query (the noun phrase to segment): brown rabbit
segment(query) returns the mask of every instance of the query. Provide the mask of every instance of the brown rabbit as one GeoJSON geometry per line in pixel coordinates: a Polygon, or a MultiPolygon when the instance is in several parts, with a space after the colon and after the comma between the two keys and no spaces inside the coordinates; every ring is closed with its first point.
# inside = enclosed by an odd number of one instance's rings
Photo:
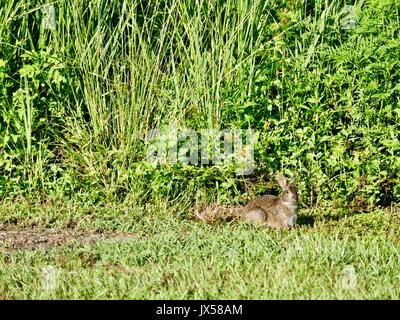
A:
{"type": "Polygon", "coordinates": [[[277,179],[279,184],[283,190],[279,197],[271,195],[265,195],[251,201],[243,208],[241,216],[243,220],[258,224],[266,225],[273,227],[289,228],[293,227],[297,219],[298,205],[298,198],[294,184],[295,177],[293,175],[288,185],[286,179],[282,174],[278,174],[277,179]]]}

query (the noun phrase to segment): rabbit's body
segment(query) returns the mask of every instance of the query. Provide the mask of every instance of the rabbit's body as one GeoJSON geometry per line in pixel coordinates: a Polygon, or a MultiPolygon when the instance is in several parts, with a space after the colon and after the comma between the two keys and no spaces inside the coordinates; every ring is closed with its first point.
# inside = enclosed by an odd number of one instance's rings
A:
{"type": "Polygon", "coordinates": [[[262,196],[251,201],[242,209],[242,219],[245,221],[263,225],[267,225],[271,227],[281,227],[288,228],[293,227],[297,219],[297,194],[294,188],[294,178],[293,176],[289,184],[287,184],[285,176],[278,175],[278,181],[283,190],[282,194],[280,196],[266,195],[262,196]]]}

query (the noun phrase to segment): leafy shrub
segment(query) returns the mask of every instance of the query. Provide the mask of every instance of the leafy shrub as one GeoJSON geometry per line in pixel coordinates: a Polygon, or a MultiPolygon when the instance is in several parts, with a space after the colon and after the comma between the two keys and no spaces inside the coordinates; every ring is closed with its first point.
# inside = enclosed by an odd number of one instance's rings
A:
{"type": "Polygon", "coordinates": [[[212,1],[196,5],[187,1],[102,1],[61,1],[56,4],[57,30],[41,30],[41,2],[15,1],[9,0],[3,8],[0,35],[0,103],[2,116],[0,120],[0,195],[38,191],[45,193],[57,191],[68,197],[87,191],[94,200],[134,198],[139,203],[166,197],[172,201],[205,199],[226,202],[241,202],[261,191],[273,191],[271,182],[274,172],[297,173],[304,205],[334,204],[359,208],[380,204],[386,205],[399,200],[399,116],[399,16],[400,7],[397,1],[375,1],[355,2],[358,23],[354,29],[343,29],[341,25],[343,2],[309,1],[254,2],[212,1]],[[175,124],[195,129],[252,128],[259,133],[255,148],[255,170],[251,176],[237,176],[231,167],[172,165],[148,166],[144,161],[149,130],[175,124]],[[248,189],[249,180],[256,186],[248,189]]]}

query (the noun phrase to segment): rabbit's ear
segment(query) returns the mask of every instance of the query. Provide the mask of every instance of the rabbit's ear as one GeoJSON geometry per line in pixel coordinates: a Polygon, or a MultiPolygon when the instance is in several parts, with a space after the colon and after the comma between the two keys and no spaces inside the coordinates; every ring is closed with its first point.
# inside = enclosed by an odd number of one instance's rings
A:
{"type": "Polygon", "coordinates": [[[294,190],[295,180],[295,175],[294,173],[290,180],[289,184],[289,188],[292,192],[294,190]]]}
{"type": "Polygon", "coordinates": [[[287,180],[286,180],[285,176],[282,175],[284,174],[279,173],[277,176],[277,180],[282,189],[285,189],[287,184],[287,180]]]}

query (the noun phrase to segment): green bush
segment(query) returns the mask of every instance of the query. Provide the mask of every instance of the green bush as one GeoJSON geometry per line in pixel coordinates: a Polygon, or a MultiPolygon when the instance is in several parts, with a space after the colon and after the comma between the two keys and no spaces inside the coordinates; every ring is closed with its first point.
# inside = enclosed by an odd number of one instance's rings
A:
{"type": "Polygon", "coordinates": [[[57,23],[56,30],[43,29],[42,22],[44,1],[24,1],[2,0],[0,11],[0,197],[35,193],[46,195],[54,193],[69,197],[84,193],[95,202],[104,199],[133,199],[139,203],[165,198],[170,200],[240,202],[260,192],[271,191],[272,184],[266,184],[276,171],[297,172],[302,201],[305,206],[331,204],[361,208],[374,205],[388,205],[399,200],[399,130],[400,108],[399,104],[400,4],[396,1],[373,1],[355,2],[357,23],[354,29],[343,29],[341,24],[344,1],[240,1],[203,1],[200,5],[190,1],[60,1],[55,4],[57,23]],[[253,128],[259,132],[255,148],[255,169],[251,176],[237,176],[230,166],[147,165],[144,161],[148,131],[173,124],[195,129],[253,128]]]}

